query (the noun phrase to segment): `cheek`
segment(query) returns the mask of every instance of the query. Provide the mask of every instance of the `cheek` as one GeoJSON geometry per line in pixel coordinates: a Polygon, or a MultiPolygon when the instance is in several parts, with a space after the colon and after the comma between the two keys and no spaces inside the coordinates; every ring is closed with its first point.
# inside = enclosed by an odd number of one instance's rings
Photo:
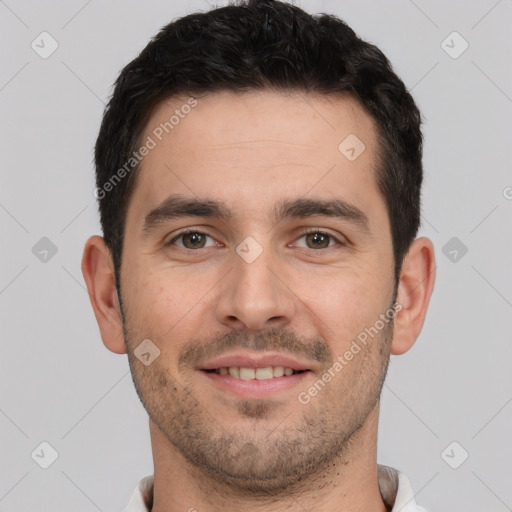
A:
{"type": "MultiPolygon", "coordinates": [[[[153,322],[157,319],[161,320],[165,320],[167,324],[171,323],[174,314],[178,315],[183,307],[183,301],[178,300],[179,295],[184,300],[184,294],[178,279],[177,280],[171,271],[164,271],[140,264],[136,262],[131,262],[131,267],[128,263],[126,268],[130,268],[130,275],[126,277],[127,289],[129,291],[131,310],[134,315],[132,318],[142,321],[148,321],[153,322]]],[[[161,325],[160,320],[156,325],[161,325]]]]}
{"type": "Polygon", "coordinates": [[[129,286],[126,287],[126,293],[129,297],[129,307],[127,307],[127,320],[134,345],[140,340],[148,338],[156,344],[164,357],[159,360],[166,361],[165,365],[174,365],[177,360],[179,352],[183,342],[197,335],[196,331],[204,325],[205,317],[205,309],[208,305],[204,283],[194,281],[179,275],[171,270],[163,272],[154,270],[145,270],[138,273],[134,272],[129,286]]]}
{"type": "Polygon", "coordinates": [[[346,274],[338,279],[329,281],[328,286],[318,287],[312,291],[311,286],[304,287],[301,301],[312,314],[311,318],[326,341],[330,343],[336,354],[343,353],[348,345],[362,332],[371,327],[388,308],[388,299],[389,291],[380,275],[380,282],[370,272],[364,275],[354,274],[346,274]]]}
{"type": "MultiPolygon", "coordinates": [[[[132,338],[136,337],[143,339],[149,338],[160,346],[159,341],[163,333],[171,328],[174,318],[173,314],[176,310],[176,305],[168,286],[153,272],[142,268],[133,262],[126,262],[126,268],[130,268],[130,272],[125,274],[123,281],[122,295],[129,329],[132,338]]],[[[137,342],[136,338],[132,340],[133,344],[137,342]]]]}

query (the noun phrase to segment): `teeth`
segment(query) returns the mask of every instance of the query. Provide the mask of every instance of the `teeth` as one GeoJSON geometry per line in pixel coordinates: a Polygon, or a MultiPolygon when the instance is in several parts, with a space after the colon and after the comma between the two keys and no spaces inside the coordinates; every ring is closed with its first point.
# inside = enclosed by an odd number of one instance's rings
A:
{"type": "Polygon", "coordinates": [[[240,370],[240,379],[245,380],[251,380],[255,379],[256,373],[255,369],[241,367],[240,370]]]}
{"type": "Polygon", "coordinates": [[[264,380],[273,378],[273,371],[271,367],[267,367],[265,368],[260,368],[256,369],[255,376],[257,380],[264,380]]]}
{"type": "Polygon", "coordinates": [[[223,367],[216,370],[216,373],[223,375],[230,375],[231,377],[243,380],[264,380],[281,377],[285,375],[290,376],[297,372],[291,368],[287,367],[275,366],[277,367],[268,367],[253,369],[255,368],[239,367],[223,367]]]}
{"type": "Polygon", "coordinates": [[[274,367],[273,372],[273,376],[276,377],[282,377],[284,374],[284,367],[274,367]]]}

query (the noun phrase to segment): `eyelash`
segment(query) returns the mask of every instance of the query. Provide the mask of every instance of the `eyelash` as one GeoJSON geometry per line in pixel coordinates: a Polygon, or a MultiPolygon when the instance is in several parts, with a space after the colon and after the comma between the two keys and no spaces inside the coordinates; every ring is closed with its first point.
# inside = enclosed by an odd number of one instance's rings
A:
{"type": "MultiPolygon", "coordinates": [[[[321,230],[317,228],[307,228],[301,235],[297,237],[297,240],[309,234],[318,234],[326,236],[335,241],[337,245],[346,246],[347,244],[341,241],[333,235],[327,232],[321,230]]],[[[190,235],[194,234],[205,235],[213,239],[213,237],[207,233],[193,228],[189,228],[179,233],[169,241],[166,245],[169,246],[174,245],[175,242],[181,238],[186,235],[190,235]]],[[[181,247],[177,246],[181,249],[192,252],[193,251],[197,251],[204,248],[193,249],[189,249],[185,247],[181,247]]],[[[316,251],[323,250],[332,248],[335,246],[330,246],[320,249],[316,249],[304,248],[309,250],[316,251]]]]}

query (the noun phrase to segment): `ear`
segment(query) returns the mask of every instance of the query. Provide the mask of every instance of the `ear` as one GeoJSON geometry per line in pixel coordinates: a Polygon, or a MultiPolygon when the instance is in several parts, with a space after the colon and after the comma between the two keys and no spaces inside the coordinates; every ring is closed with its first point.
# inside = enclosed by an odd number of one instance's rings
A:
{"type": "Polygon", "coordinates": [[[102,237],[93,235],[86,243],[82,259],[82,271],[87,287],[90,299],[99,328],[104,345],[114,353],[122,354],[127,352],[124,339],[121,312],[115,282],[114,269],[110,251],[102,237]]]}
{"type": "Polygon", "coordinates": [[[397,303],[397,313],[394,320],[394,334],[391,349],[391,354],[398,355],[403,354],[411,348],[419,335],[423,326],[435,280],[435,256],[433,244],[428,238],[423,237],[414,240],[403,262],[398,286],[397,303]]]}

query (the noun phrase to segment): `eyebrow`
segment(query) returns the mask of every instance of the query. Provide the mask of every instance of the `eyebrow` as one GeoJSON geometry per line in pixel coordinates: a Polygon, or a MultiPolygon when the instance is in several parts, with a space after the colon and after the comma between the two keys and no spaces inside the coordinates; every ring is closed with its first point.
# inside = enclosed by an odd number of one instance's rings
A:
{"type": "MultiPolygon", "coordinates": [[[[364,230],[369,232],[369,221],[367,215],[360,209],[354,205],[342,199],[331,199],[327,200],[298,198],[285,200],[274,207],[272,219],[276,224],[285,219],[305,218],[315,216],[324,216],[337,218],[354,223],[364,230]]],[[[225,203],[211,199],[189,198],[178,195],[171,195],[147,214],[144,221],[143,234],[147,235],[161,224],[173,219],[185,217],[192,217],[215,218],[225,221],[232,219],[233,214],[225,203]]]]}

